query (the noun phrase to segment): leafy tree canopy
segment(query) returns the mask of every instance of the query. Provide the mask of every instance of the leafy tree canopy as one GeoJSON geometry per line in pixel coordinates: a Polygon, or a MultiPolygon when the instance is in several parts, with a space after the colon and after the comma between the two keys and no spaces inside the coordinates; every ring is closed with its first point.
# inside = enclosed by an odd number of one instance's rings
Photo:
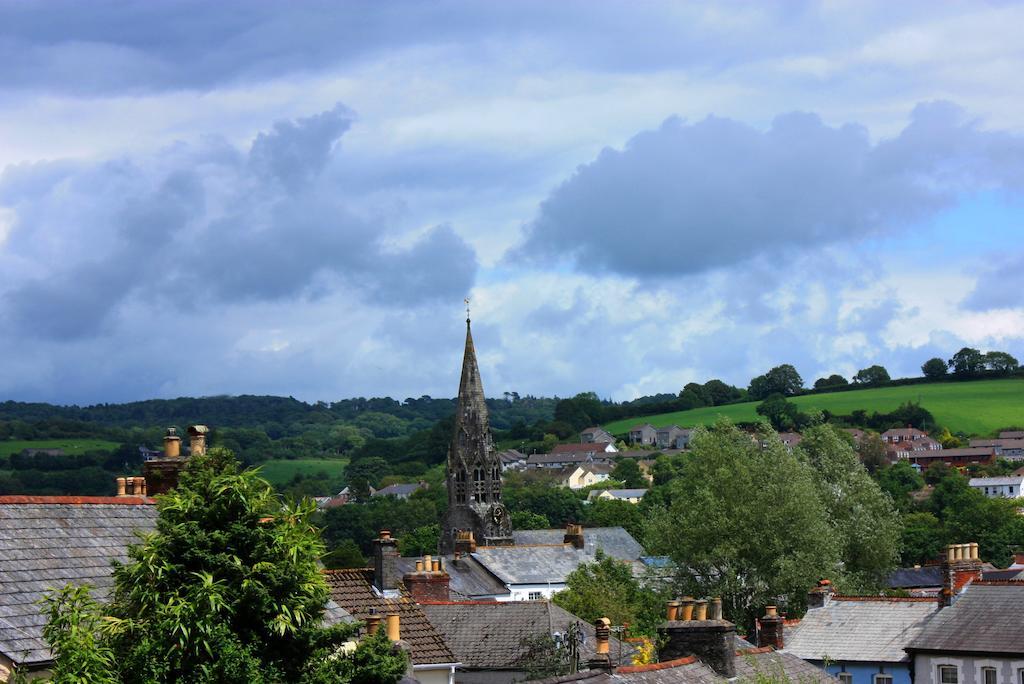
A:
{"type": "Polygon", "coordinates": [[[875,386],[888,383],[891,379],[887,370],[882,365],[873,365],[858,371],[853,378],[853,382],[858,385],[875,386]]]}
{"type": "Polygon", "coordinates": [[[325,550],[309,518],[315,510],[311,503],[282,506],[269,484],[250,471],[239,472],[233,455],[225,449],[212,449],[206,456],[192,456],[177,488],[159,499],[156,531],[129,549],[129,563],[115,567],[113,601],[102,609],[82,590],[70,586],[51,596],[47,636],[55,647],[54,681],[180,682],[348,682],[397,681],[405,670],[407,658],[387,645],[366,639],[353,658],[333,657],[337,649],[352,633],[351,626],[323,626],[328,590],[317,563],[325,550]]]}
{"type": "Polygon", "coordinates": [[[772,394],[780,394],[784,396],[791,396],[799,393],[803,387],[803,381],[796,369],[791,364],[785,364],[772,368],[766,374],[752,378],[748,392],[751,398],[757,400],[763,399],[772,394]]]}
{"type": "Polygon", "coordinates": [[[948,367],[947,362],[940,358],[934,357],[925,362],[921,368],[924,377],[933,380],[943,379],[946,376],[948,367]]]}

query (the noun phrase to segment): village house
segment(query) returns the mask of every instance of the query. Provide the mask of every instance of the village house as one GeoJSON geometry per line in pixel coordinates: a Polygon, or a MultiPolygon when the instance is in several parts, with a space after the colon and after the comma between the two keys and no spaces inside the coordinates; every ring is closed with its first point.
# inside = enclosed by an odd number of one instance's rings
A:
{"type": "Polygon", "coordinates": [[[573,490],[578,490],[608,480],[613,467],[606,464],[588,464],[586,465],[566,468],[563,477],[561,481],[561,485],[573,490]]]}
{"type": "Polygon", "coordinates": [[[928,621],[906,648],[913,664],[915,684],[1020,684],[1024,679],[1024,614],[1018,608],[1024,604],[1024,582],[973,580],[951,605],[944,607],[928,621]]]}
{"type": "Polygon", "coordinates": [[[988,498],[1010,498],[1014,499],[1024,497],[1024,476],[1006,476],[1004,477],[988,477],[970,478],[969,483],[970,487],[982,493],[988,498]]]}
{"type": "Polygon", "coordinates": [[[933,463],[942,462],[954,468],[965,468],[971,465],[985,465],[994,463],[996,459],[994,448],[956,448],[954,449],[943,449],[935,451],[920,451],[910,452],[906,458],[913,465],[924,471],[933,463]]]}
{"type": "Polygon", "coordinates": [[[379,497],[388,496],[402,500],[407,500],[416,492],[422,490],[427,489],[428,485],[421,481],[416,483],[400,484],[392,484],[372,492],[370,497],[379,497]]]}
{"type": "Polygon", "coordinates": [[[657,443],[657,430],[649,423],[643,423],[631,427],[628,434],[628,440],[631,445],[645,445],[652,446],[657,443]]]}
{"type": "Polygon", "coordinates": [[[895,428],[887,430],[881,434],[882,441],[887,444],[898,444],[902,442],[908,442],[929,436],[923,431],[909,426],[905,428],[895,428]]]}
{"type": "Polygon", "coordinates": [[[570,454],[579,453],[589,455],[593,457],[602,458],[604,454],[613,454],[619,451],[613,442],[575,443],[554,445],[550,453],[555,454],[570,454]]]}
{"type": "Polygon", "coordinates": [[[515,471],[524,470],[527,466],[527,456],[515,449],[510,449],[498,452],[498,457],[501,463],[502,472],[515,471]]]}
{"type": "Polygon", "coordinates": [[[692,430],[681,428],[676,425],[670,425],[665,427],[657,428],[656,433],[655,443],[658,448],[665,449],[684,449],[688,446],[692,430]]]}
{"type": "Polygon", "coordinates": [[[527,458],[526,465],[527,469],[536,469],[540,468],[549,469],[560,469],[595,463],[593,455],[585,453],[551,453],[547,454],[532,454],[527,458]]]}
{"type": "Polygon", "coordinates": [[[605,500],[610,500],[623,501],[634,504],[638,504],[647,493],[648,489],[608,489],[604,490],[597,490],[591,491],[588,495],[588,501],[592,501],[600,499],[605,500]]]}
{"type": "Polygon", "coordinates": [[[998,438],[1005,439],[1024,439],[1024,431],[1020,430],[1009,430],[1005,431],[1001,431],[998,438]]]}
{"type": "Polygon", "coordinates": [[[940,607],[935,598],[893,598],[880,596],[864,597],[847,597],[835,595],[830,583],[824,581],[808,594],[808,610],[801,619],[785,629],[783,650],[824,669],[844,684],[913,684],[910,656],[903,650],[920,632],[926,622],[940,607]]]}
{"type": "Polygon", "coordinates": [[[584,429],[580,434],[580,441],[584,443],[590,443],[601,442],[614,443],[615,439],[613,435],[599,426],[594,426],[584,429]]]}
{"type": "Polygon", "coordinates": [[[969,443],[969,447],[982,448],[992,448],[998,457],[1013,461],[1019,461],[1024,460],[1024,439],[1003,439],[972,439],[969,443]]]}
{"type": "Polygon", "coordinates": [[[941,443],[931,437],[925,436],[890,444],[887,448],[887,452],[899,459],[905,459],[918,452],[935,451],[940,451],[944,449],[941,443]]]}

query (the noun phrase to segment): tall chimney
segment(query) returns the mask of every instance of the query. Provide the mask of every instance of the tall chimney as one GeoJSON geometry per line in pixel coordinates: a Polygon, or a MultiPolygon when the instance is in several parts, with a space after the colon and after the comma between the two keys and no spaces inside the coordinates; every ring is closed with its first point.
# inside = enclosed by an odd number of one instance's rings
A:
{"type": "Polygon", "coordinates": [[[379,614],[372,613],[367,616],[365,621],[366,625],[366,633],[371,636],[376,634],[379,628],[382,618],[379,614]]]}
{"type": "Polygon", "coordinates": [[[949,545],[946,550],[945,558],[941,565],[943,584],[939,597],[940,607],[946,607],[950,606],[962,590],[975,579],[980,579],[983,564],[979,556],[977,543],[949,545]]]}
{"type": "Polygon", "coordinates": [[[380,592],[398,590],[399,577],[397,563],[399,556],[396,540],[392,538],[389,530],[381,530],[378,538],[373,542],[374,550],[374,585],[380,592]]]}
{"type": "MultiPolygon", "coordinates": [[[[667,621],[658,627],[658,643],[662,644],[657,653],[661,662],[694,655],[726,679],[736,677],[735,659],[735,644],[736,630],[734,624],[724,619],[710,620],[704,619],[667,621]]],[[[702,601],[706,612],[707,601],[702,601]]]]}
{"type": "Polygon", "coordinates": [[[610,655],[610,633],[611,621],[607,618],[602,617],[597,619],[594,624],[595,634],[595,652],[592,658],[588,660],[588,668],[592,670],[602,670],[609,672],[613,669],[613,665],[610,655]]]}
{"type": "Polygon", "coordinates": [[[778,615],[776,606],[767,606],[765,615],[760,620],[760,628],[758,632],[757,645],[760,647],[770,646],[776,650],[782,650],[784,647],[784,619],[778,615]]]}
{"type": "Polygon", "coordinates": [[[127,496],[126,487],[126,483],[127,481],[125,477],[117,477],[116,480],[117,492],[117,496],[127,496]]]}
{"type": "Polygon", "coordinates": [[[164,439],[164,458],[180,458],[180,437],[176,435],[176,429],[173,427],[168,427],[164,439]]]}
{"type": "Polygon", "coordinates": [[[401,639],[400,628],[400,617],[398,613],[388,613],[386,617],[386,625],[387,635],[390,641],[397,642],[401,639]]]}
{"type": "Polygon", "coordinates": [[[582,525],[574,523],[567,524],[565,535],[564,534],[563,543],[570,544],[577,549],[583,549],[585,545],[582,525]]]}
{"type": "Polygon", "coordinates": [[[450,598],[449,588],[450,584],[450,577],[443,567],[439,558],[431,561],[431,566],[427,567],[426,560],[416,560],[415,571],[407,573],[403,576],[403,582],[413,600],[418,603],[429,601],[438,601],[447,602],[450,598]]]}
{"type": "Polygon", "coordinates": [[[192,425],[187,430],[190,442],[190,456],[203,455],[206,453],[206,438],[209,431],[208,427],[204,425],[192,425]]]}
{"type": "Polygon", "coordinates": [[[823,579],[818,582],[816,587],[809,591],[807,597],[807,605],[808,609],[819,608],[825,607],[830,601],[835,592],[830,580],[823,579]]]}
{"type": "Polygon", "coordinates": [[[454,548],[455,554],[466,554],[476,552],[476,542],[472,530],[457,530],[454,548]]]}

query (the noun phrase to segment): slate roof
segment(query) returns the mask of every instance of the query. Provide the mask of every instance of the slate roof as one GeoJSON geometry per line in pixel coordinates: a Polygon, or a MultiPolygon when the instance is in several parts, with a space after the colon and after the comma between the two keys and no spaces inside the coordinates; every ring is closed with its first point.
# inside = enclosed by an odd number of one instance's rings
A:
{"type": "Polygon", "coordinates": [[[421,483],[407,483],[403,484],[392,484],[372,492],[371,496],[375,497],[382,496],[392,496],[407,497],[425,486],[421,483]]]}
{"type": "Polygon", "coordinates": [[[0,496],[0,651],[15,662],[30,667],[46,664],[51,660],[51,653],[41,634],[46,620],[36,602],[49,590],[71,583],[95,587],[94,597],[103,601],[112,585],[111,560],[126,561],[128,544],[137,542],[136,531],[148,532],[154,530],[156,515],[153,500],[140,497],[73,497],[0,496]]]}
{"type": "Polygon", "coordinates": [[[584,454],[592,454],[605,453],[610,443],[608,442],[593,442],[589,443],[581,443],[559,444],[552,447],[550,454],[571,454],[575,453],[584,454]]]}
{"type": "Polygon", "coordinates": [[[1024,431],[1017,431],[1012,430],[1008,431],[1001,431],[998,438],[1005,439],[1024,439],[1024,431]]]}
{"type": "MultiPolygon", "coordinates": [[[[586,671],[575,674],[539,680],[536,684],[562,684],[572,682],[584,682],[588,684],[609,684],[634,682],[640,684],[721,684],[727,680],[691,655],[690,657],[643,666],[626,666],[617,668],[614,672],[586,671]]],[[[770,677],[774,680],[781,680],[783,674],[787,681],[804,684],[815,682],[835,684],[837,680],[822,670],[790,654],[760,648],[737,651],[735,663],[737,676],[735,681],[754,681],[758,675],[770,677]]]]}
{"type": "Polygon", "coordinates": [[[934,587],[941,586],[943,580],[941,566],[936,565],[897,569],[887,578],[887,585],[891,588],[905,588],[934,587]]]}
{"type": "Polygon", "coordinates": [[[645,487],[641,489],[621,489],[593,490],[588,494],[588,498],[592,499],[600,497],[605,492],[614,499],[625,500],[632,498],[643,498],[648,491],[645,487]]]}
{"type": "Polygon", "coordinates": [[[825,607],[810,609],[797,625],[785,631],[785,651],[804,660],[828,660],[840,662],[905,662],[910,659],[904,649],[919,633],[938,608],[938,601],[930,599],[868,597],[833,597],[825,607]]]}
{"type": "MultiPolygon", "coordinates": [[[[622,527],[596,527],[583,529],[585,549],[593,554],[599,547],[608,555],[618,559],[631,561],[639,559],[645,553],[640,544],[622,527]]],[[[542,530],[513,530],[513,537],[516,545],[557,545],[563,543],[565,531],[561,529],[546,529],[542,530]]]]}
{"type": "MultiPolygon", "coordinates": [[[[474,599],[498,596],[507,596],[509,592],[506,586],[483,566],[479,561],[465,554],[456,562],[452,554],[444,556],[445,568],[450,577],[449,590],[453,598],[466,599],[474,599]]],[[[421,558],[404,557],[397,560],[397,567],[403,575],[414,570],[416,561],[421,558]]]]}
{"type": "MultiPolygon", "coordinates": [[[[452,650],[465,668],[495,670],[521,668],[519,661],[523,651],[521,644],[525,637],[542,634],[564,633],[572,623],[579,622],[585,638],[580,650],[584,661],[593,654],[595,640],[593,627],[567,611],[547,601],[528,602],[424,602],[419,605],[435,628],[444,635],[452,650]]],[[[635,649],[627,643],[611,638],[610,647],[612,654],[618,654],[621,646],[624,659],[631,658],[635,649]]]]}
{"type": "Polygon", "coordinates": [[[531,454],[527,459],[527,465],[563,464],[564,463],[585,463],[592,460],[592,455],[581,451],[577,453],[561,453],[539,454],[531,454]]]}
{"type": "Polygon", "coordinates": [[[569,545],[540,545],[534,546],[479,547],[472,555],[488,570],[505,584],[533,584],[564,583],[567,576],[581,564],[594,561],[594,557],[585,550],[579,550],[569,545]]]}
{"type": "Polygon", "coordinates": [[[396,612],[400,615],[400,638],[409,644],[411,657],[414,665],[440,664],[454,664],[457,660],[443,637],[433,626],[415,602],[405,595],[395,599],[381,597],[373,587],[373,569],[368,569],[324,570],[332,599],[349,613],[361,620],[365,619],[373,610],[381,614],[396,612]]]}
{"type": "Polygon", "coordinates": [[[971,478],[968,485],[972,487],[997,486],[1008,486],[1010,485],[1020,487],[1024,481],[1024,476],[998,476],[994,477],[985,477],[971,478]]]}
{"type": "Polygon", "coordinates": [[[1003,654],[1024,655],[1024,614],[1016,608],[1024,604],[1024,582],[1009,581],[1001,582],[975,581],[962,593],[952,605],[940,611],[911,642],[908,647],[917,650],[1003,654]]]}

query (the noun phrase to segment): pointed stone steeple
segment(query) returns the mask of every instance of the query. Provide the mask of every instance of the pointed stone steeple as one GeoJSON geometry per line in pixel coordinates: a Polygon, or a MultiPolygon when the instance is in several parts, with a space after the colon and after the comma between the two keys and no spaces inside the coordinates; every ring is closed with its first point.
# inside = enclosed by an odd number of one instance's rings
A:
{"type": "Polygon", "coordinates": [[[448,511],[445,517],[441,538],[441,553],[451,553],[455,548],[455,541],[459,534],[470,532],[475,544],[511,544],[511,530],[508,513],[501,502],[501,463],[494,446],[490,428],[487,408],[471,330],[471,323],[467,317],[466,343],[455,418],[454,433],[448,456],[447,467],[448,511]]]}

